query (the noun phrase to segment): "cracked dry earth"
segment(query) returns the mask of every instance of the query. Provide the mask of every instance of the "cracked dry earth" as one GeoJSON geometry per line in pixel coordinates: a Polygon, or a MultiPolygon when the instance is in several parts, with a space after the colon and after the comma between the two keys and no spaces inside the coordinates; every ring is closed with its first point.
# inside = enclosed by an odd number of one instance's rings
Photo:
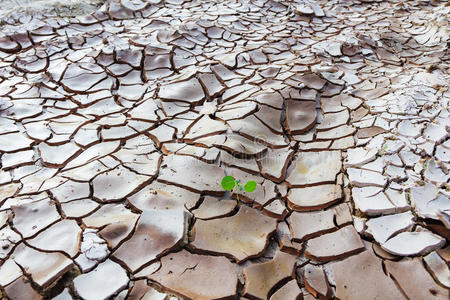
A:
{"type": "Polygon", "coordinates": [[[61,17],[50,8],[34,13],[16,11],[1,17],[0,59],[0,284],[2,297],[10,299],[305,299],[448,299],[450,283],[448,239],[450,235],[450,140],[448,22],[449,4],[444,1],[255,1],[110,0],[87,16],[61,17]],[[259,182],[255,193],[228,194],[219,185],[224,174],[259,182]]]}

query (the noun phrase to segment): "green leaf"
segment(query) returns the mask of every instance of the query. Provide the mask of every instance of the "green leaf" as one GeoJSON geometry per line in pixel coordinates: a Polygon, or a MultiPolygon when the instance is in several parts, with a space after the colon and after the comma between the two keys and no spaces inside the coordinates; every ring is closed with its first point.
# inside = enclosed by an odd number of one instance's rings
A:
{"type": "Polygon", "coordinates": [[[223,189],[227,191],[228,191],[232,190],[235,186],[235,180],[233,176],[224,176],[221,183],[223,189]]]}
{"type": "Polygon", "coordinates": [[[257,183],[255,181],[251,180],[252,181],[248,181],[245,185],[244,188],[246,192],[251,192],[255,191],[256,187],[257,187],[257,183]]]}

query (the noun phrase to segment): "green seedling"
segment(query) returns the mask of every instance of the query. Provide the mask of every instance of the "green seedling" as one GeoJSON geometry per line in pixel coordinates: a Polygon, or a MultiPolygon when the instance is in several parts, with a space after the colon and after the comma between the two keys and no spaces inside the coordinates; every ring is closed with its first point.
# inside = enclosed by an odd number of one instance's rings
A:
{"type": "Polygon", "coordinates": [[[386,154],[387,150],[388,150],[388,146],[386,145],[384,145],[382,149],[382,151],[381,149],[378,153],[380,157],[386,154]]]}
{"type": "Polygon", "coordinates": [[[244,190],[247,192],[252,192],[256,190],[257,184],[255,181],[251,180],[247,182],[243,187],[238,179],[237,181],[233,176],[224,176],[221,183],[223,189],[226,191],[232,191],[232,193],[236,193],[236,195],[239,202],[239,194],[235,192],[244,190]]]}

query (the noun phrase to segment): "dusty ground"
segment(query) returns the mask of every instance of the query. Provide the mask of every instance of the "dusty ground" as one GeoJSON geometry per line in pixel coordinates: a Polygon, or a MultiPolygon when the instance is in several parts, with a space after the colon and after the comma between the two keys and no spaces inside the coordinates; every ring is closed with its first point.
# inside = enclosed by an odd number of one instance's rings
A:
{"type": "Polygon", "coordinates": [[[53,1],[6,1],[0,13],[0,294],[11,299],[177,299],[370,299],[448,299],[450,283],[448,239],[450,235],[450,140],[448,22],[450,7],[446,1],[252,1],[110,0],[97,10],[97,1],[70,1],[61,5],[53,1]],[[255,192],[224,193],[220,182],[228,174],[243,182],[254,179],[258,184],[255,192]]]}
{"type": "Polygon", "coordinates": [[[18,23],[16,19],[27,15],[35,17],[40,20],[43,17],[66,17],[83,16],[91,13],[99,8],[104,1],[98,0],[2,0],[0,8],[0,20],[6,23],[14,24],[18,23]],[[12,17],[11,21],[7,20],[12,17]]]}

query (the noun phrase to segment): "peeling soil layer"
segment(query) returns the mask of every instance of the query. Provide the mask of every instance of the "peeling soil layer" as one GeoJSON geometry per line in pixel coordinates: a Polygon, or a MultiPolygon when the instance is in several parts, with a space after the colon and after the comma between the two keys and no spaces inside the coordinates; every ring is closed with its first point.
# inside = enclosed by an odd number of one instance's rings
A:
{"type": "Polygon", "coordinates": [[[101,7],[94,1],[6,1],[0,15],[0,294],[7,299],[280,299],[449,299],[450,282],[450,138],[448,23],[450,7],[447,1],[229,0],[215,1],[152,0],[107,0],[101,7]],[[228,174],[244,183],[253,179],[257,184],[255,192],[224,192],[220,182],[228,174]]]}

